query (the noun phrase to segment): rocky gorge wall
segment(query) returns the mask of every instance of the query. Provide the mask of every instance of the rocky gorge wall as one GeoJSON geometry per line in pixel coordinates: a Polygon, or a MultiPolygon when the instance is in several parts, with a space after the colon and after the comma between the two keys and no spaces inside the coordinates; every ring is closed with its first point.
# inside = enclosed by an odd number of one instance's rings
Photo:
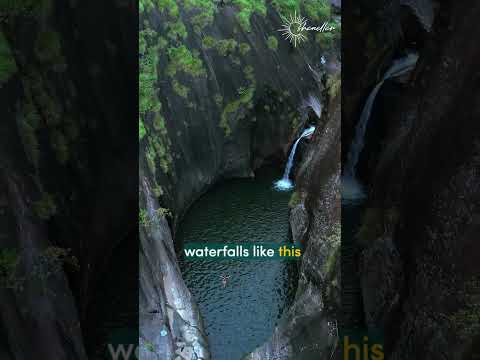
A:
{"type": "MultiPolygon", "coordinates": [[[[230,2],[211,10],[207,4],[188,2],[167,3],[170,7],[155,6],[144,0],[140,21],[140,72],[146,86],[139,90],[145,101],[140,107],[139,125],[141,153],[145,155],[141,162],[142,175],[148,184],[150,195],[160,200],[154,213],[147,211],[147,202],[141,201],[141,217],[148,226],[160,212],[162,217],[167,216],[174,232],[180,218],[192,202],[212,185],[225,178],[253,176],[253,171],[266,162],[275,161],[283,163],[290,143],[297,137],[309,115],[304,102],[310,95],[320,98],[322,91],[319,87],[322,77],[328,78],[328,88],[335,97],[339,90],[338,36],[339,24],[336,32],[315,40],[312,35],[301,47],[295,49],[290,43],[280,37],[278,31],[284,23],[280,15],[289,16],[296,10],[305,10],[309,1],[264,3],[260,1],[256,9],[248,9],[240,2],[230,2]],[[337,73],[325,76],[328,71],[337,73]]],[[[165,235],[154,242],[164,242],[169,259],[161,266],[151,262],[142,262],[140,283],[143,292],[140,311],[144,314],[141,326],[141,351],[151,356],[166,347],[168,355],[180,351],[170,337],[163,338],[170,344],[167,348],[158,336],[159,323],[166,324],[169,333],[175,334],[182,344],[193,349],[205,359],[209,357],[200,319],[195,306],[179,274],[171,240],[165,235]],[[148,304],[165,302],[165,298],[171,296],[174,304],[169,312],[162,308],[152,315],[148,304]],[[167,288],[148,280],[154,276],[161,278],[172,272],[178,273],[167,288]],[[180,292],[185,295],[183,301],[179,296],[180,292]]],[[[315,292],[316,302],[308,307],[308,316],[310,320],[322,313],[321,296],[317,281],[312,283],[305,281],[295,312],[301,315],[309,293],[315,292]]],[[[300,344],[285,337],[286,327],[279,336],[281,344],[289,343],[287,352],[282,351],[280,343],[268,344],[253,357],[280,352],[290,355],[300,344]]],[[[322,1],[316,3],[307,13],[310,22],[317,22],[331,17],[330,5],[322,1]]],[[[154,251],[151,239],[147,233],[141,233],[142,253],[154,251]]],[[[305,265],[305,272],[316,272],[315,265],[305,265]]],[[[338,135],[339,114],[335,114],[337,128],[331,132],[338,135]]],[[[329,331],[326,319],[322,324],[322,331],[329,331]]],[[[323,345],[322,352],[331,347],[329,343],[323,345]]],[[[334,230],[329,228],[322,230],[329,233],[334,230]]]]}
{"type": "Polygon", "coordinates": [[[0,153],[1,253],[0,322],[0,358],[5,359],[87,359],[85,343],[90,330],[98,325],[92,314],[90,305],[96,284],[107,264],[112,251],[127,235],[136,231],[136,221],[129,210],[137,206],[136,176],[128,177],[124,174],[137,174],[137,145],[130,137],[136,130],[136,104],[129,100],[136,96],[136,35],[128,31],[135,27],[134,2],[96,1],[69,2],[59,1],[26,1],[5,1],[0,4],[0,100],[1,108],[0,153]]]}
{"type": "MultiPolygon", "coordinates": [[[[140,110],[141,146],[155,188],[163,206],[171,210],[176,223],[183,213],[194,200],[210,186],[223,178],[253,176],[253,170],[267,160],[282,160],[288,148],[305,120],[298,111],[303,99],[316,90],[316,80],[310,66],[316,71],[322,57],[335,59],[339,30],[316,40],[309,34],[309,40],[296,49],[278,33],[284,22],[280,16],[292,16],[295,10],[305,11],[308,1],[286,2],[258,2],[251,8],[239,2],[227,2],[222,6],[213,6],[211,2],[168,2],[163,7],[152,5],[145,0],[140,19],[140,63],[144,76],[157,81],[140,90],[146,100],[157,97],[159,102],[147,100],[140,110]]],[[[306,14],[312,23],[330,19],[330,5],[322,1],[313,5],[306,14]]]]}
{"type": "Polygon", "coordinates": [[[480,55],[477,45],[479,6],[461,2],[444,2],[437,7],[431,32],[424,34],[418,64],[395,106],[383,120],[387,122],[383,144],[370,174],[371,180],[370,193],[359,234],[359,240],[363,247],[360,263],[365,322],[369,329],[380,329],[385,337],[386,355],[390,359],[473,359],[479,352],[475,339],[479,334],[478,289],[479,264],[472,259],[478,257],[478,247],[475,242],[480,230],[478,221],[479,201],[479,149],[480,129],[477,119],[479,115],[479,79],[477,65],[480,55]]]}
{"type": "Polygon", "coordinates": [[[293,304],[284,314],[271,339],[265,344],[245,358],[250,359],[330,359],[338,350],[338,321],[340,314],[340,246],[341,239],[340,218],[340,159],[341,113],[340,74],[338,66],[332,66],[333,71],[327,72],[327,80],[319,89],[324,107],[321,118],[317,120],[316,131],[306,149],[296,175],[296,187],[291,201],[290,224],[294,243],[303,248],[303,254],[299,270],[298,286],[293,304]]]}

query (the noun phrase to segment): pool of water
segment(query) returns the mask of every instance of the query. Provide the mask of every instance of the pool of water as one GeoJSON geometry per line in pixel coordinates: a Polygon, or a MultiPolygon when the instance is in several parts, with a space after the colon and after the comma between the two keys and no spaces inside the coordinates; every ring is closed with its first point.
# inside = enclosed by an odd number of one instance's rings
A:
{"type": "MultiPolygon", "coordinates": [[[[293,297],[296,286],[297,272],[297,262],[284,260],[240,260],[184,259],[180,252],[179,261],[183,276],[200,309],[212,354],[213,360],[237,360],[269,339],[282,313],[289,305],[293,297]],[[222,276],[229,276],[226,287],[222,283],[222,276]]],[[[199,199],[189,210],[179,227],[176,242],[228,243],[249,242],[269,242],[280,243],[288,241],[288,203],[291,193],[276,191],[273,186],[274,181],[281,177],[282,173],[273,169],[261,169],[255,179],[230,180],[215,187],[199,199]]]]}

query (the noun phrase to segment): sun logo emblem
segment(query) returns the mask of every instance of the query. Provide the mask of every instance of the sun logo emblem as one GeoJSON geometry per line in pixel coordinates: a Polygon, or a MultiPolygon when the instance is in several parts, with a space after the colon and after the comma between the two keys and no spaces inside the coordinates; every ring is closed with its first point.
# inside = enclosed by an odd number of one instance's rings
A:
{"type": "Polygon", "coordinates": [[[289,40],[296,47],[298,43],[305,41],[307,37],[304,33],[304,29],[306,28],[307,20],[299,15],[295,12],[295,14],[290,16],[290,18],[286,19],[286,22],[279,31],[284,35],[285,39],[289,40]]]}

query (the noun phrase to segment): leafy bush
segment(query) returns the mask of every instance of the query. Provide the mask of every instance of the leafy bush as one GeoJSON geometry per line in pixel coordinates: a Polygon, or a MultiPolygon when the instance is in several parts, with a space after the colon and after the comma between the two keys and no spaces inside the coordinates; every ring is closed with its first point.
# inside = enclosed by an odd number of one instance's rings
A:
{"type": "Polygon", "coordinates": [[[178,4],[177,6],[176,0],[156,0],[156,4],[159,11],[163,12],[164,11],[168,11],[169,16],[173,18],[178,18],[179,14],[178,4]]]}
{"type": "Polygon", "coordinates": [[[264,0],[233,0],[233,4],[238,7],[239,11],[236,16],[241,26],[244,31],[250,31],[251,28],[250,19],[253,13],[257,13],[263,16],[266,16],[267,8],[264,0]]]}
{"type": "Polygon", "coordinates": [[[288,205],[290,208],[294,208],[296,206],[301,202],[301,198],[298,192],[296,191],[294,191],[291,196],[289,201],[288,205]]]}
{"type": "Polygon", "coordinates": [[[277,50],[278,46],[278,42],[277,38],[273,36],[269,36],[267,40],[267,45],[270,50],[275,51],[277,50]]]}
{"type": "MultiPolygon", "coordinates": [[[[299,15],[300,11],[299,0],[272,0],[272,5],[274,6],[281,16],[288,18],[291,16],[293,16],[295,12],[299,15]]],[[[316,1],[320,1],[322,0],[318,0],[316,1]]]]}
{"type": "Polygon", "coordinates": [[[325,0],[303,0],[303,7],[305,11],[307,17],[317,22],[323,22],[328,20],[331,16],[331,6],[329,1],[325,0]]]}
{"type": "Polygon", "coordinates": [[[139,140],[142,140],[146,134],[146,130],[143,122],[142,119],[139,118],[139,140]]]}
{"type": "Polygon", "coordinates": [[[191,51],[184,45],[181,45],[177,47],[168,47],[167,52],[169,59],[169,63],[166,70],[166,74],[170,77],[173,77],[178,71],[182,71],[194,77],[205,76],[206,72],[203,66],[202,60],[193,55],[191,51]]]}
{"type": "Polygon", "coordinates": [[[186,99],[188,96],[189,91],[188,87],[187,87],[183,85],[175,79],[174,79],[172,83],[173,89],[175,93],[181,97],[186,99]]]}
{"type": "Polygon", "coordinates": [[[241,43],[239,46],[239,51],[242,56],[244,56],[246,55],[250,52],[251,48],[249,44],[247,43],[241,43]]]}

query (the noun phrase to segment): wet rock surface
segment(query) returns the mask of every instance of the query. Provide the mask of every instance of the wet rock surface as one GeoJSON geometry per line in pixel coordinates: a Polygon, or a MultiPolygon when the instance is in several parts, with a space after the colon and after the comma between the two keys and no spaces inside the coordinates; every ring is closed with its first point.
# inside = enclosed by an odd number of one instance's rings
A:
{"type": "MultiPolygon", "coordinates": [[[[248,355],[245,359],[327,359],[336,355],[338,340],[338,321],[340,302],[340,176],[340,93],[333,91],[328,95],[324,94],[324,111],[309,145],[306,149],[296,177],[296,190],[301,198],[291,211],[290,220],[294,243],[303,247],[303,255],[299,271],[299,281],[294,303],[283,317],[269,342],[248,355]]],[[[334,77],[339,73],[328,75],[334,77]]]]}
{"type": "MultiPolygon", "coordinates": [[[[128,32],[136,26],[137,18],[126,3],[118,6],[112,1],[101,2],[85,1],[81,3],[56,1],[38,1],[25,8],[26,2],[3,2],[1,6],[0,38],[2,49],[10,49],[9,58],[15,65],[7,77],[2,74],[0,85],[1,122],[0,127],[0,181],[18,189],[18,195],[10,190],[4,192],[8,209],[16,213],[0,224],[8,230],[8,237],[0,236],[0,250],[17,250],[20,260],[19,271],[31,273],[33,259],[43,259],[45,250],[55,250],[53,259],[67,249],[78,261],[78,269],[62,267],[47,281],[48,297],[37,290],[38,284],[27,283],[23,292],[16,293],[9,289],[1,289],[0,314],[1,349],[13,359],[85,359],[87,347],[90,356],[98,339],[88,338],[98,326],[91,303],[98,280],[104,277],[113,249],[136,228],[136,219],[132,218],[131,209],[137,207],[136,174],[138,170],[137,147],[131,137],[138,129],[131,121],[137,117],[136,105],[130,100],[136,96],[137,73],[130,71],[136,68],[136,34],[128,32]]],[[[49,275],[49,271],[40,271],[41,278],[49,275]]]]}
{"type": "Polygon", "coordinates": [[[159,206],[149,187],[147,180],[143,179],[142,184],[142,196],[147,212],[147,220],[141,228],[141,245],[139,257],[140,267],[140,301],[139,306],[140,340],[140,349],[139,354],[142,359],[199,359],[207,360],[211,358],[208,349],[207,342],[199,312],[193,299],[182,278],[175,253],[169,226],[164,216],[158,216],[159,206]]]}
{"type": "Polygon", "coordinates": [[[371,235],[366,236],[361,264],[361,278],[366,325],[381,329],[385,335],[386,356],[391,359],[470,359],[479,353],[473,344],[478,330],[478,292],[479,264],[471,261],[473,254],[478,255],[479,249],[471,240],[479,234],[477,215],[480,207],[478,169],[480,130],[477,119],[479,115],[479,80],[477,66],[480,52],[473,39],[478,33],[477,21],[480,11],[478,4],[467,9],[464,2],[446,2],[437,8],[431,36],[420,51],[419,63],[390,116],[383,148],[377,156],[375,164],[371,169],[372,187],[367,211],[376,215],[364,220],[362,229],[371,235]]]}

